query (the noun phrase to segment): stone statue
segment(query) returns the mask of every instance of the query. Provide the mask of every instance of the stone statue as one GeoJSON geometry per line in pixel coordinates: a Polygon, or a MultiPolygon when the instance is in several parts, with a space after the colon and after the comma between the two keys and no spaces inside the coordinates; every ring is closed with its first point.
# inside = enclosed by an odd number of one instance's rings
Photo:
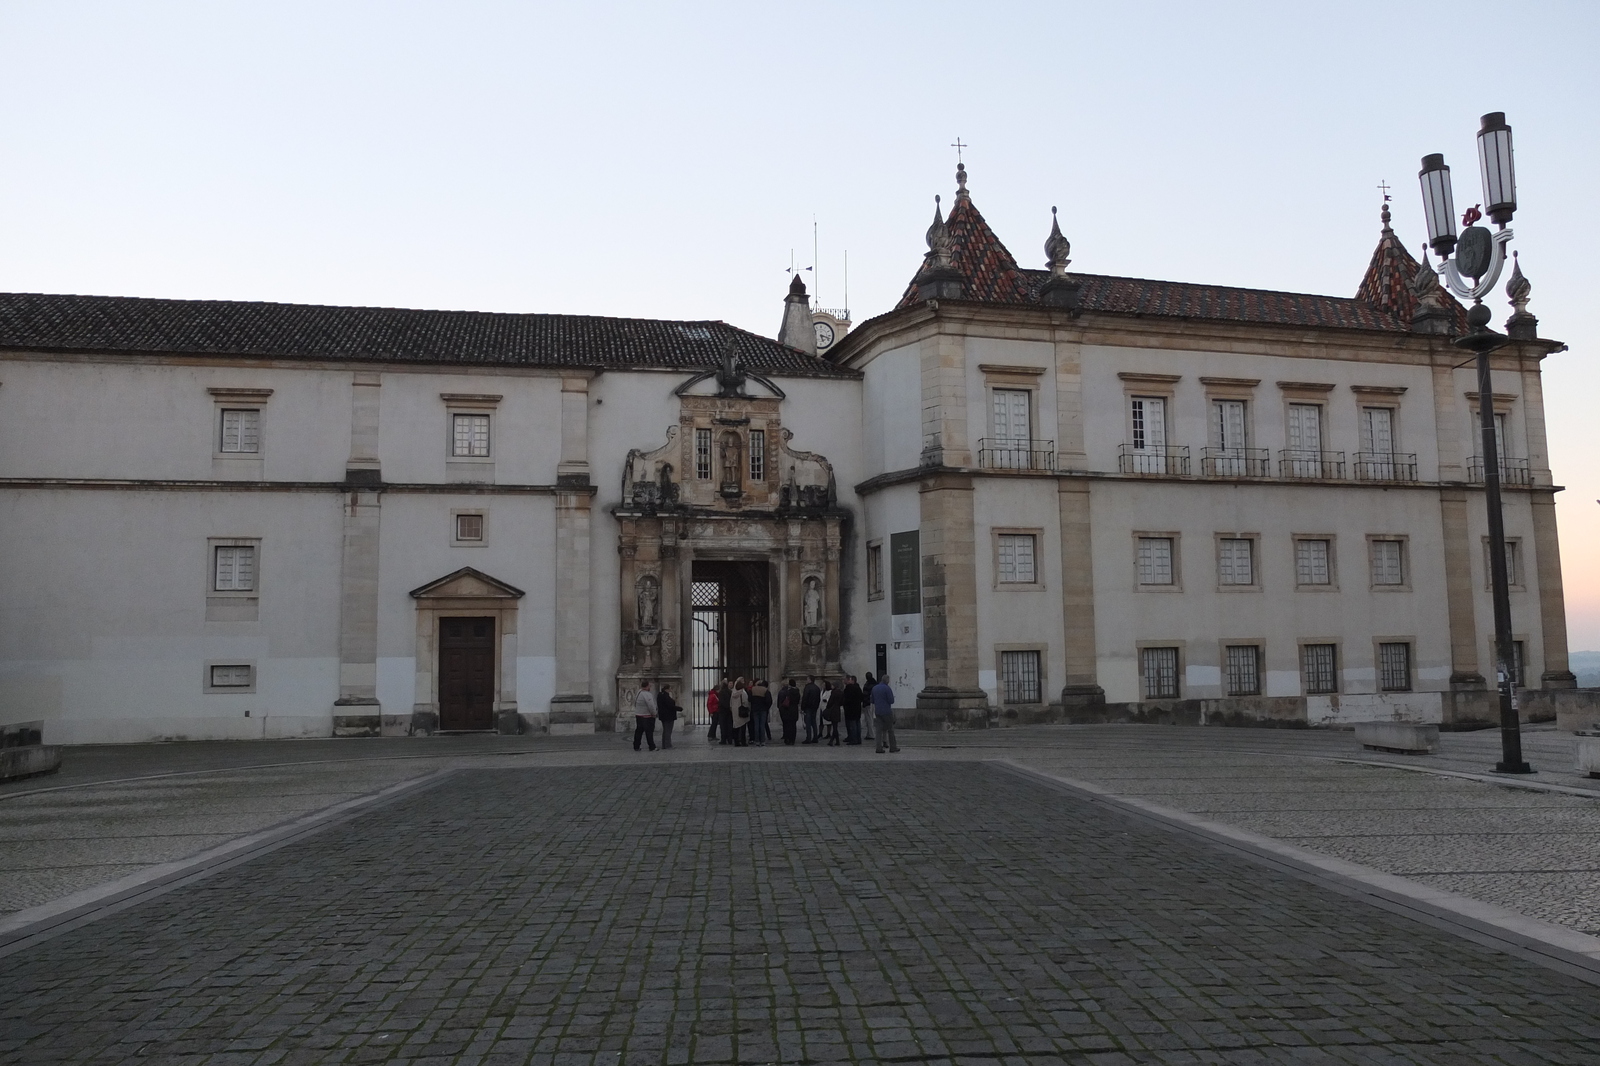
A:
{"type": "Polygon", "coordinates": [[[808,628],[814,628],[821,625],[822,617],[822,600],[819,581],[814,576],[806,579],[803,597],[803,625],[808,628]]]}
{"type": "Polygon", "coordinates": [[[647,631],[659,628],[659,591],[656,579],[652,576],[648,575],[640,579],[638,587],[638,630],[647,631]]]}
{"type": "Polygon", "coordinates": [[[738,435],[730,431],[723,434],[721,447],[722,485],[740,485],[740,447],[738,435]]]}

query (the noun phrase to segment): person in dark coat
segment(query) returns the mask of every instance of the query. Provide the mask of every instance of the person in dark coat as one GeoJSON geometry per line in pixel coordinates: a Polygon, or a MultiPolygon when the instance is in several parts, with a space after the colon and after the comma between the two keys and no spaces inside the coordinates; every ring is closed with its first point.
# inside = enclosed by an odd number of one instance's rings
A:
{"type": "Polygon", "coordinates": [[[821,736],[818,715],[821,703],[821,688],[817,685],[815,676],[810,676],[802,694],[800,708],[805,718],[806,735],[805,744],[817,743],[821,736]]]}
{"type": "Polygon", "coordinates": [[[777,704],[782,730],[783,743],[791,746],[796,743],[797,725],[799,719],[801,694],[793,683],[793,678],[783,680],[777,699],[777,704]]]}
{"type": "Polygon", "coordinates": [[[719,731],[722,738],[720,743],[724,745],[734,744],[734,701],[732,687],[728,678],[724,677],[717,691],[718,699],[718,717],[719,731]]]}
{"type": "Polygon", "coordinates": [[[861,730],[861,717],[865,697],[862,689],[854,675],[850,675],[839,698],[847,734],[845,743],[858,746],[862,743],[861,730]]]}
{"type": "Polygon", "coordinates": [[[839,746],[841,742],[839,727],[842,717],[842,708],[841,699],[844,683],[842,680],[830,684],[824,689],[820,712],[820,716],[824,724],[823,737],[828,746],[839,746]]]}
{"type": "Polygon", "coordinates": [[[673,729],[680,710],[673,698],[668,687],[663,683],[656,697],[657,709],[657,719],[662,728],[662,737],[661,746],[664,750],[672,748],[673,729]]]}

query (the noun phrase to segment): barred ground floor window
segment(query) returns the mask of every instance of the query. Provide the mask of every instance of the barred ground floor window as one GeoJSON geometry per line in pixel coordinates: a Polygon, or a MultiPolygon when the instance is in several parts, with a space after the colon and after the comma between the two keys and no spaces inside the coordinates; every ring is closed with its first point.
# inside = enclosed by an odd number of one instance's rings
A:
{"type": "Polygon", "coordinates": [[[1229,696],[1259,695],[1260,691],[1259,648],[1255,645],[1226,646],[1226,670],[1227,692],[1229,696]]]}
{"type": "Polygon", "coordinates": [[[1040,651],[1035,650],[1005,651],[1001,653],[1001,676],[1003,700],[1007,704],[1025,704],[1042,702],[1040,651]]]}
{"type": "Polygon", "coordinates": [[[1327,694],[1337,692],[1336,644],[1307,644],[1302,646],[1301,657],[1302,678],[1306,694],[1327,694]]]}
{"type": "Polygon", "coordinates": [[[1149,647],[1141,650],[1141,670],[1145,699],[1178,698],[1178,647],[1149,647]]]}
{"type": "Polygon", "coordinates": [[[1410,644],[1403,642],[1385,642],[1379,644],[1379,660],[1380,688],[1384,691],[1409,691],[1411,687],[1411,679],[1410,644]]]}

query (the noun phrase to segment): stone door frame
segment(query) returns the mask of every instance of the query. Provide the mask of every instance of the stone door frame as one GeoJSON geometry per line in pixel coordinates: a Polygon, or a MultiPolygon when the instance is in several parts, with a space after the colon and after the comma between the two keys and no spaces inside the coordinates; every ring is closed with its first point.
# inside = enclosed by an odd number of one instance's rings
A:
{"type": "Polygon", "coordinates": [[[517,624],[519,602],[525,592],[468,566],[413,590],[409,593],[416,602],[415,647],[415,699],[409,732],[435,733],[439,727],[439,619],[447,617],[492,617],[496,625],[493,704],[498,732],[508,735],[523,731],[516,698],[517,624]]]}

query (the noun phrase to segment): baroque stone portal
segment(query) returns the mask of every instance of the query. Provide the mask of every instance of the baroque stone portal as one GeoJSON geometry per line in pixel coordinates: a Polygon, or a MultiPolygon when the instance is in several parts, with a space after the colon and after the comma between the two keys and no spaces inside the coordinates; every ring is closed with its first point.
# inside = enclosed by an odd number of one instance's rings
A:
{"type": "Polygon", "coordinates": [[[616,707],[629,708],[642,680],[668,683],[684,704],[724,671],[754,671],[773,679],[790,674],[839,675],[841,552],[851,514],[838,505],[832,465],[823,456],[791,448],[780,418],[781,396],[686,395],[680,390],[680,421],[666,428],[664,443],[653,450],[630,450],[623,468],[622,502],[613,510],[619,525],[621,631],[616,707]]]}

